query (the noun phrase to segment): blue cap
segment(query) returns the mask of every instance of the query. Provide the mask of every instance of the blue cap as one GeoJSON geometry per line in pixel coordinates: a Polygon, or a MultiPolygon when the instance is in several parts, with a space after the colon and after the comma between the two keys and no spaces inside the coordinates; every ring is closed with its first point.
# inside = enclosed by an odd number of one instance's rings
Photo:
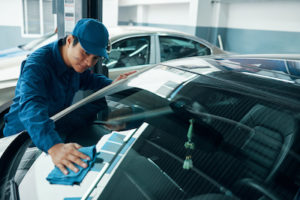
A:
{"type": "Polygon", "coordinates": [[[95,19],[87,18],[83,18],[78,21],[74,29],[73,30],[72,35],[76,36],[78,38],[79,42],[82,47],[87,53],[108,58],[107,52],[106,49],[108,44],[109,36],[108,32],[105,26],[100,22],[95,19]]]}

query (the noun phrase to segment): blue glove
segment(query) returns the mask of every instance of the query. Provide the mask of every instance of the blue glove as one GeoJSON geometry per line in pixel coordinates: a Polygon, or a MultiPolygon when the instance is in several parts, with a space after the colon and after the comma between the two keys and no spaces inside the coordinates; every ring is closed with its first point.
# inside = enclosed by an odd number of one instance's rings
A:
{"type": "Polygon", "coordinates": [[[90,169],[96,160],[96,145],[88,147],[83,147],[78,150],[91,158],[91,160],[87,161],[88,166],[87,168],[83,168],[80,166],[76,164],[75,165],[79,170],[77,173],[72,171],[68,169],[69,173],[66,175],[61,172],[59,168],[55,166],[55,167],[49,174],[46,179],[52,184],[58,184],[67,185],[80,184],[83,179],[90,169]]]}

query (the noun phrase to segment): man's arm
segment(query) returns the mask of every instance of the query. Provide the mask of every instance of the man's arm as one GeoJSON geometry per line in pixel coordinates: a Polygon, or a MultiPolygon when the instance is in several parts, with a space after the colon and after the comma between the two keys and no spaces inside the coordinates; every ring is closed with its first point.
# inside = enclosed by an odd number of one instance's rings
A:
{"type": "Polygon", "coordinates": [[[42,66],[30,65],[32,66],[25,67],[20,78],[20,94],[21,92],[19,117],[25,128],[28,132],[34,144],[43,151],[49,153],[54,163],[63,173],[67,174],[66,166],[75,172],[79,170],[73,164],[74,162],[84,168],[87,166],[80,158],[88,160],[90,158],[78,151],[79,145],[75,143],[64,144],[58,133],[55,130],[54,122],[48,116],[47,92],[46,81],[50,78],[45,70],[42,66]]]}

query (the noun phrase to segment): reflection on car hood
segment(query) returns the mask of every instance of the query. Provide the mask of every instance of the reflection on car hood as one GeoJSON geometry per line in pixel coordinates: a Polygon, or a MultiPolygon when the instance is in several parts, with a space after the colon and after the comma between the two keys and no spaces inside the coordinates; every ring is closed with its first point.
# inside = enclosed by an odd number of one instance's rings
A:
{"type": "Polygon", "coordinates": [[[4,59],[5,58],[16,57],[14,56],[24,55],[29,53],[29,51],[25,51],[17,47],[14,48],[13,48],[2,50],[0,52],[0,60],[4,59]]]}

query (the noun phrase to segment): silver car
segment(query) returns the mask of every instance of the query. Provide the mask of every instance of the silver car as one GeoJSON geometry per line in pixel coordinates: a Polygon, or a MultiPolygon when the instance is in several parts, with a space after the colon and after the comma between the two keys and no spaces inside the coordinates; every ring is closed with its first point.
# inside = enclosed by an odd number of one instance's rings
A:
{"type": "MultiPolygon", "coordinates": [[[[120,27],[109,28],[110,38],[110,59],[103,62],[107,66],[110,78],[114,79],[121,74],[130,71],[144,69],[160,62],[178,58],[194,56],[202,56],[216,54],[224,54],[226,52],[211,44],[204,40],[191,35],[172,30],[149,27],[125,26],[118,26],[120,27]]],[[[49,34],[45,36],[29,43],[10,50],[0,51],[0,94],[2,97],[0,100],[0,111],[7,109],[7,105],[9,105],[14,95],[14,89],[19,76],[20,67],[23,60],[26,59],[27,55],[44,45],[57,40],[57,34],[49,34]]]]}
{"type": "Polygon", "coordinates": [[[126,26],[119,26],[121,27],[109,28],[110,35],[111,47],[109,56],[109,60],[105,61],[105,63],[109,71],[109,77],[113,79],[117,77],[118,75],[128,71],[141,69],[168,60],[186,57],[197,56],[202,56],[220,54],[225,54],[226,52],[204,40],[194,36],[184,33],[172,30],[150,27],[126,26]]]}
{"type": "MultiPolygon", "coordinates": [[[[111,48],[109,57],[111,58],[105,62],[109,70],[109,77],[113,79],[122,73],[132,70],[137,70],[160,62],[172,59],[201,55],[222,54],[226,52],[211,44],[204,40],[188,34],[172,30],[149,27],[125,26],[115,27],[109,28],[111,48]]],[[[21,45],[17,48],[9,49],[11,50],[0,51],[0,69],[1,73],[0,80],[0,89],[4,88],[8,86],[13,86],[18,78],[21,63],[26,57],[29,54],[42,46],[54,41],[57,39],[57,34],[49,34],[45,36],[29,43],[25,45],[21,45]]]]}

